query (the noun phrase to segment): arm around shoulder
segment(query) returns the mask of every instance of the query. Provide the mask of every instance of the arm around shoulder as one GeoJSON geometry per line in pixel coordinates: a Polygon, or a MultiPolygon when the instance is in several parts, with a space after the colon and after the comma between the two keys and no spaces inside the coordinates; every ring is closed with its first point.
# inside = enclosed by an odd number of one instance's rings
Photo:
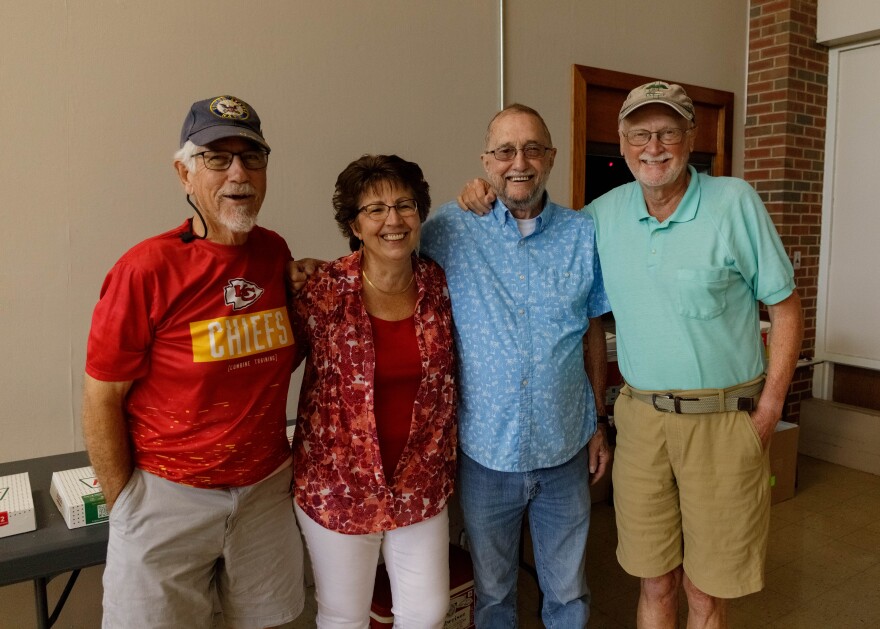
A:
{"type": "Polygon", "coordinates": [[[457,197],[456,201],[460,209],[472,212],[479,215],[483,215],[491,211],[493,203],[496,197],[489,183],[483,179],[477,178],[467,182],[457,197]]]}
{"type": "Polygon", "coordinates": [[[131,475],[133,468],[131,445],[124,409],[125,398],[132,385],[132,381],[120,382],[108,382],[97,380],[86,373],[84,387],[82,420],[85,442],[91,462],[101,486],[109,509],[113,505],[131,475]]]}
{"type": "Polygon", "coordinates": [[[287,264],[287,278],[288,287],[293,294],[298,293],[305,285],[308,280],[317,270],[321,266],[327,262],[312,258],[304,258],[297,260],[290,260],[287,264]]]}

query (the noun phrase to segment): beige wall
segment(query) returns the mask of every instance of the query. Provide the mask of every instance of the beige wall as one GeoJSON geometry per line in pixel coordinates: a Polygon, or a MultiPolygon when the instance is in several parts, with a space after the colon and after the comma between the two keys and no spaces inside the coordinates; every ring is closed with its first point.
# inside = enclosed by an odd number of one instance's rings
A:
{"type": "Polygon", "coordinates": [[[828,45],[836,45],[880,36],[880,3],[875,0],[818,0],[817,9],[817,40],[821,43],[828,45]]]}
{"type": "Polygon", "coordinates": [[[405,0],[374,2],[204,1],[38,1],[23,3],[2,0],[0,22],[0,82],[10,104],[0,119],[0,168],[6,175],[0,269],[4,291],[11,293],[2,306],[4,358],[0,367],[3,394],[0,462],[83,448],[78,416],[89,319],[104,275],[121,253],[139,240],[172,227],[191,214],[170,163],[184,115],[192,101],[228,91],[249,101],[260,113],[273,153],[261,223],[285,235],[295,256],[335,257],[346,252],[346,242],[335,229],[329,202],[336,175],[348,162],[366,152],[396,152],[421,164],[439,202],[474,172],[474,161],[455,157],[477,155],[486,120],[496,108],[497,7],[465,0],[413,3],[405,0]]]}
{"type": "MultiPolygon", "coordinates": [[[[122,252],[139,240],[174,226],[190,213],[170,165],[183,116],[192,101],[228,91],[256,106],[273,151],[262,223],[286,236],[295,256],[336,257],[347,250],[332,221],[329,200],[337,173],[363,152],[396,152],[423,165],[437,205],[454,196],[463,180],[481,174],[478,158],[486,121],[499,105],[499,2],[484,0],[334,2],[208,0],[136,2],[129,0],[0,2],[0,78],[5,104],[0,121],[0,170],[5,176],[0,239],[0,284],[6,297],[2,306],[1,421],[0,462],[80,449],[80,393],[89,318],[105,273],[122,252]]],[[[573,62],[703,85],[737,93],[734,169],[740,169],[747,10],[747,0],[681,0],[661,6],[647,0],[623,0],[613,3],[510,0],[504,2],[505,101],[522,101],[543,111],[560,151],[549,190],[557,201],[568,202],[570,75],[573,62]]]]}

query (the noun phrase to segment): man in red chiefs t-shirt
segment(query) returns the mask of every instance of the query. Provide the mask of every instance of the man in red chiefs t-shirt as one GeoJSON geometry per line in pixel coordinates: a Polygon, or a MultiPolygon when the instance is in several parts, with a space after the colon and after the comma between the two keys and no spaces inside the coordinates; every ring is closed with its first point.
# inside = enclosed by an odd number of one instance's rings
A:
{"type": "Polygon", "coordinates": [[[286,307],[284,268],[291,255],[282,237],[255,224],[265,195],[269,151],[258,115],[246,102],[228,95],[194,102],[184,122],[174,166],[195,215],[173,230],[148,239],[126,252],[107,275],[94,314],[88,343],[82,423],[89,455],[111,511],[107,564],[104,575],[104,627],[211,627],[215,598],[219,600],[226,624],[239,628],[276,626],[294,619],[303,607],[302,548],[290,500],[291,458],[285,431],[287,394],[295,346],[286,307]]]}

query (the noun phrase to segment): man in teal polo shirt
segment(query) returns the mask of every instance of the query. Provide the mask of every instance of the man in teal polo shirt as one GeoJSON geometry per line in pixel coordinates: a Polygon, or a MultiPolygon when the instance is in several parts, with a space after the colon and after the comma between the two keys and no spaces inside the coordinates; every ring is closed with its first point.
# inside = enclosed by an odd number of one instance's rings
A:
{"type": "MultiPolygon", "coordinates": [[[[742,180],[704,175],[687,165],[695,140],[694,104],[679,85],[655,81],[632,90],[619,112],[620,149],[636,181],[614,189],[585,208],[595,219],[598,249],[608,296],[616,320],[619,365],[626,381],[614,409],[618,437],[613,476],[619,538],[618,559],[626,571],[642,578],[637,621],[641,629],[677,626],[679,586],[685,587],[690,617],[688,626],[727,628],[727,601],[762,589],[770,510],[768,444],[781,414],[800,349],[803,330],[802,312],[789,262],[776,231],[757,193],[742,180]],[[760,341],[758,301],[766,304],[772,324],[768,361],[760,341]]],[[[460,203],[482,213],[493,194],[475,182],[462,192],[460,203]]]]}

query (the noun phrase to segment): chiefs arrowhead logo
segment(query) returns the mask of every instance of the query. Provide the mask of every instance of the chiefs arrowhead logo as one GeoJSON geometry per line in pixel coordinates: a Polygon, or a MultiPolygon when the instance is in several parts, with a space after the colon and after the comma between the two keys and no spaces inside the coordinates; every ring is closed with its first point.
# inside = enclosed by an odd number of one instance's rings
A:
{"type": "Polygon", "coordinates": [[[264,292],[262,288],[253,283],[241,278],[237,278],[229,281],[224,290],[225,304],[232,306],[235,311],[243,309],[249,306],[259,299],[264,292]]]}

